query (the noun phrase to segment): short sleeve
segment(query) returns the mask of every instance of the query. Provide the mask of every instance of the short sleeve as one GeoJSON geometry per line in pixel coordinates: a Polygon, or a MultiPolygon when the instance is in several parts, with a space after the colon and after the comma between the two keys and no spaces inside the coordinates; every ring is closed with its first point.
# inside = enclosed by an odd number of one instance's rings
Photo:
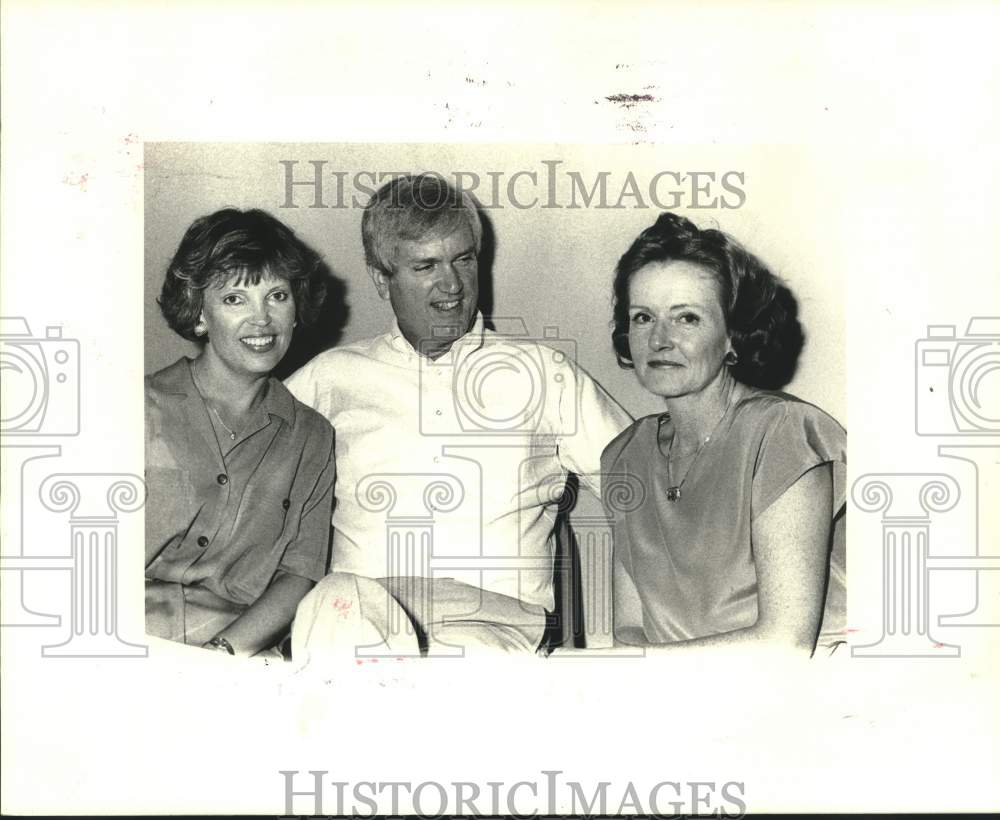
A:
{"type": "Polygon", "coordinates": [[[754,467],[752,491],[752,516],[754,520],[762,513],[803,475],[816,466],[828,463],[832,464],[834,493],[833,516],[837,516],[846,503],[846,432],[836,420],[815,406],[796,400],[787,400],[769,408],[754,467]]]}
{"type": "Polygon", "coordinates": [[[591,489],[597,497],[601,497],[600,476],[602,452],[610,442],[632,423],[632,417],[592,378],[575,362],[569,364],[559,376],[564,388],[560,398],[559,454],[562,465],[580,477],[581,481],[591,489]]]}
{"type": "MultiPolygon", "coordinates": [[[[613,438],[606,446],[601,456],[601,500],[608,520],[616,523],[613,547],[613,557],[625,570],[628,575],[634,579],[631,549],[627,528],[623,526],[624,516],[642,510],[645,497],[645,488],[649,482],[648,476],[645,480],[636,471],[646,465],[636,464],[625,456],[626,451],[635,454],[634,440],[641,435],[644,425],[649,423],[646,418],[632,424],[613,438]]],[[[640,446],[639,453],[644,452],[640,446]]]]}

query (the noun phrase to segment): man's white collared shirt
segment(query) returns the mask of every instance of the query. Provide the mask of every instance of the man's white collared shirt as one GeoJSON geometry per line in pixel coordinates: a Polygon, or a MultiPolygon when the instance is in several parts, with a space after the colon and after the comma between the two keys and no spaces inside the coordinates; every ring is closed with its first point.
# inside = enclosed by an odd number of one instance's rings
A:
{"type": "Polygon", "coordinates": [[[599,460],[605,445],[632,421],[626,412],[575,363],[573,343],[550,337],[540,341],[485,330],[481,314],[471,330],[435,361],[416,352],[396,326],[390,333],[321,353],[286,382],[295,397],[323,414],[335,427],[337,477],[331,569],[376,578],[398,575],[452,578],[552,610],[553,525],[568,472],[576,473],[599,496],[599,460]]]}

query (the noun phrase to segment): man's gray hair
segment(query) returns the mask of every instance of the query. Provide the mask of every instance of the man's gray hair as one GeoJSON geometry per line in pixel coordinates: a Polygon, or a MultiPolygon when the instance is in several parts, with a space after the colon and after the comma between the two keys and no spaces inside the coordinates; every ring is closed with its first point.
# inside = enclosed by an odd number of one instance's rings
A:
{"type": "Polygon", "coordinates": [[[451,185],[439,174],[430,172],[413,175],[409,174],[391,180],[376,191],[365,208],[362,219],[362,236],[367,266],[389,275],[395,274],[392,265],[399,240],[420,240],[430,235],[445,236],[466,225],[470,229],[478,255],[482,239],[482,224],[477,204],[470,194],[451,185]]]}

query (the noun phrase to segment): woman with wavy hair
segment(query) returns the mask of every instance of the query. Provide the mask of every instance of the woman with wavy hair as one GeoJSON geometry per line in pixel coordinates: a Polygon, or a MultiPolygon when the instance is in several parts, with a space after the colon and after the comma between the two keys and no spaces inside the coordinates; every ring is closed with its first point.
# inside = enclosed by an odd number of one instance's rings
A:
{"type": "Polygon", "coordinates": [[[602,457],[604,501],[614,519],[614,614],[616,643],[672,651],[696,647],[741,646],[786,648],[807,653],[842,643],[845,624],[845,430],[822,409],[775,389],[788,381],[803,340],[792,295],[760,261],[729,236],[717,230],[702,230],[678,215],[665,213],[636,239],[617,264],[614,286],[613,344],[620,366],[634,369],[643,387],[664,399],[666,411],[637,421],[609,444],[602,457]],[[622,516],[620,492],[626,485],[631,496],[628,512],[622,516]]]}
{"type": "Polygon", "coordinates": [[[323,417],[297,400],[271,373],[288,350],[295,327],[314,322],[325,295],[325,270],[319,257],[278,220],[263,211],[226,209],[196,220],[187,230],[166,273],[159,304],[170,328],[202,349],[195,359],[184,357],[146,379],[146,623],[148,634],[242,656],[274,648],[288,631],[299,601],[326,572],[334,475],[333,429],[323,417]]]}

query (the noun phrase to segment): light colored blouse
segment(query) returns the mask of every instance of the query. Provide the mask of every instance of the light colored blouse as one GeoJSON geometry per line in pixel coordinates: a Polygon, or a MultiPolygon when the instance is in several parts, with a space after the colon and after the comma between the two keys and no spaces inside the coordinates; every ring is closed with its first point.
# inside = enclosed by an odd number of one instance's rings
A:
{"type": "Polygon", "coordinates": [[[602,485],[605,508],[613,520],[614,554],[635,585],[641,602],[644,632],[650,643],[668,643],[723,633],[751,626],[757,621],[757,585],[751,523],[807,471],[825,462],[832,464],[834,499],[830,551],[830,572],[819,642],[820,646],[843,640],[846,623],[846,432],[831,416],[814,406],[785,393],[755,390],[731,406],[684,478],[680,500],[667,501],[667,464],[656,442],[660,416],[648,416],[637,421],[609,444],[602,457],[602,485]]]}

